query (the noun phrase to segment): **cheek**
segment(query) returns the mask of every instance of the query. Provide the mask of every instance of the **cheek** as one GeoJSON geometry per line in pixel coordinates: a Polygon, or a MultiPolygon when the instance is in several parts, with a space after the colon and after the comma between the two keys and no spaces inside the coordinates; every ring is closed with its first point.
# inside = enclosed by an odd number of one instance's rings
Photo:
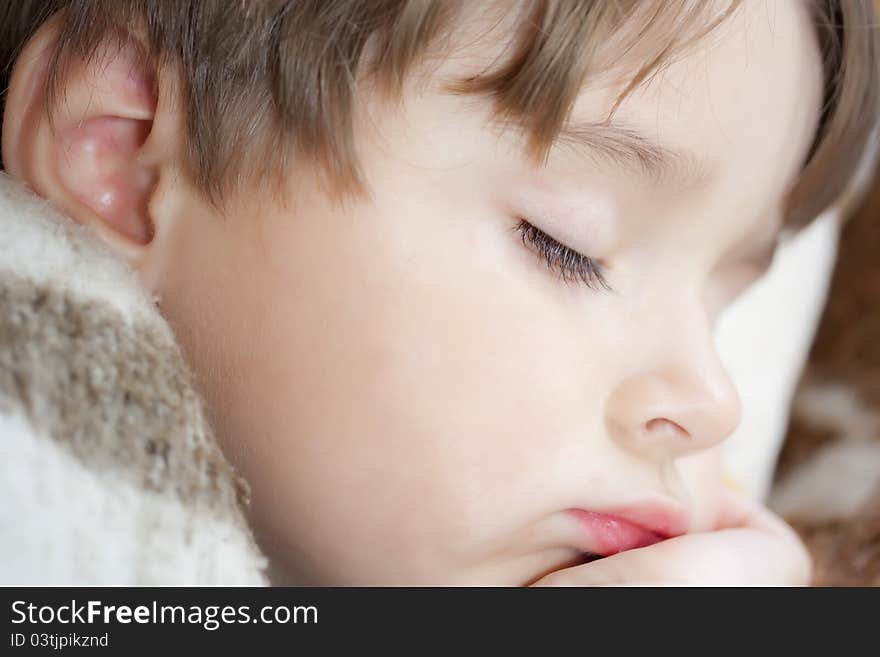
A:
{"type": "MultiPolygon", "coordinates": [[[[263,242],[268,247],[262,259],[242,266],[258,273],[237,314],[249,316],[248,329],[232,339],[238,346],[224,399],[226,436],[254,488],[255,508],[278,541],[317,541],[336,572],[347,559],[354,570],[390,551],[437,564],[439,553],[456,562],[477,556],[468,552],[481,538],[511,529],[528,507],[537,509],[548,495],[547,476],[563,467],[572,434],[585,441],[590,393],[582,381],[599,379],[598,373],[572,375],[575,348],[583,354],[583,340],[546,300],[546,291],[522,286],[535,272],[510,272],[507,248],[502,229],[482,227],[477,219],[434,224],[427,215],[416,225],[404,211],[379,217],[351,212],[289,226],[263,242]]],[[[317,543],[302,550],[317,551],[317,543]]]]}

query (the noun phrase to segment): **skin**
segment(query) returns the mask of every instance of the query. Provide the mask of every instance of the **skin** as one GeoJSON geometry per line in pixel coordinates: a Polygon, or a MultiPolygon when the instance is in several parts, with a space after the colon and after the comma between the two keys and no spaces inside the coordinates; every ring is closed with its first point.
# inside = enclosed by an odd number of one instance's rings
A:
{"type": "MultiPolygon", "coordinates": [[[[478,41],[411,78],[399,104],[364,89],[356,119],[357,147],[370,196],[341,202],[323,193],[319,170],[306,161],[294,168],[282,197],[268,195],[257,183],[226,199],[223,216],[200,195],[183,168],[183,118],[168,73],[159,76],[157,96],[146,93],[148,78],[119,74],[125,65],[73,71],[54,131],[39,117],[41,54],[54,35],[50,24],[36,36],[16,66],[5,119],[3,150],[8,169],[83,223],[89,224],[136,269],[177,334],[197,377],[223,448],[253,488],[252,521],[279,584],[411,584],[806,583],[810,564],[792,531],[763,508],[727,494],[720,481],[717,446],[738,426],[741,404],[714,347],[712,329],[720,313],[762,273],[780,224],[786,192],[795,181],[816,129],[822,84],[819,56],[807,15],[800,2],[749,2],[717,32],[623,102],[617,117],[649,136],[704,163],[705,177],[689,187],[645,182],[630,171],[573,146],[555,147],[543,167],[528,160],[516,133],[487,130],[487,102],[443,92],[442,82],[475,71],[492,53],[492,42],[478,41]],[[690,534],[579,566],[578,553],[592,540],[565,509],[603,510],[648,501],[677,505],[690,515],[690,534]],[[514,229],[523,218],[567,246],[602,262],[612,293],[561,280],[514,229]],[[120,118],[110,137],[97,118],[120,118]]],[[[616,70],[591,80],[577,99],[571,118],[591,122],[604,117],[623,85],[616,70]]]]}

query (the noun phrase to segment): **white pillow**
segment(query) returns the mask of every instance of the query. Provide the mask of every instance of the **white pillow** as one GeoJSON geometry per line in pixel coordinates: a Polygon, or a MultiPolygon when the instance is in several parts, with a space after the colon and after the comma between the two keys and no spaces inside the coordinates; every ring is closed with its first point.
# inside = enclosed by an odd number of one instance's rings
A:
{"type": "Polygon", "coordinates": [[[720,318],[716,336],[718,349],[742,398],[743,414],[741,425],[722,447],[726,475],[736,487],[740,488],[756,499],[765,500],[771,485],[777,458],[786,434],[792,397],[808,355],[825,303],[836,257],[840,223],[839,210],[831,209],[798,234],[781,244],[768,274],[732,305],[720,318]]]}

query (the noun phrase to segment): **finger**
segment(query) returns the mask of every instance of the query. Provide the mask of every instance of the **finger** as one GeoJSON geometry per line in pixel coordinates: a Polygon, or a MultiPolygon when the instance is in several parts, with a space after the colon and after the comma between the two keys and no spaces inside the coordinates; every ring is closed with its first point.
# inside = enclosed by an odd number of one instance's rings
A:
{"type": "Polygon", "coordinates": [[[738,586],[800,586],[809,584],[810,564],[802,544],[787,531],[778,534],[780,528],[773,519],[760,514],[759,521],[773,526],[771,531],[756,527],[743,527],[678,537],[647,547],[628,551],[593,562],[554,572],[539,580],[535,585],[550,586],[623,586],[627,585],[738,586]]]}
{"type": "MultiPolygon", "coordinates": [[[[722,509],[721,518],[716,529],[725,529],[739,527],[752,527],[766,531],[803,546],[797,533],[781,518],[769,510],[762,504],[741,494],[727,491],[722,499],[722,509]]],[[[809,558],[804,548],[804,557],[809,558]]]]}

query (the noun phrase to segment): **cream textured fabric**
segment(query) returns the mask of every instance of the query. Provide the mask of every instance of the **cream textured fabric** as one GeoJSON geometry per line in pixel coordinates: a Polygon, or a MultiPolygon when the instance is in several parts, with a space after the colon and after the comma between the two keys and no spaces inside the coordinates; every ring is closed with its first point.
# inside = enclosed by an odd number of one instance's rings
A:
{"type": "Polygon", "coordinates": [[[54,212],[50,206],[20,185],[0,173],[0,505],[0,584],[137,585],[265,585],[265,562],[242,515],[248,490],[222,455],[205,420],[203,409],[173,335],[130,269],[112,255],[90,232],[54,212]]]}

